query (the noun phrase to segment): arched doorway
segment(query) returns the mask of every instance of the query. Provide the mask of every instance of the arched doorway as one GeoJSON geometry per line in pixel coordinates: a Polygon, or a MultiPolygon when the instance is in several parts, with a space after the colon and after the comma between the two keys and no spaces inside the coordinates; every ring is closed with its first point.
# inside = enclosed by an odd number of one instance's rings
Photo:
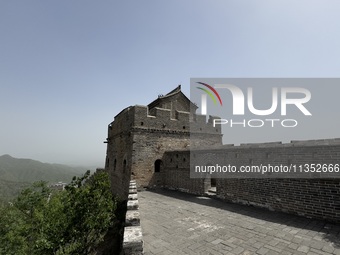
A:
{"type": "Polygon", "coordinates": [[[163,175],[164,177],[163,168],[163,161],[160,159],[156,159],[154,163],[154,173],[152,178],[150,182],[151,185],[155,187],[162,187],[163,185],[163,175]]]}

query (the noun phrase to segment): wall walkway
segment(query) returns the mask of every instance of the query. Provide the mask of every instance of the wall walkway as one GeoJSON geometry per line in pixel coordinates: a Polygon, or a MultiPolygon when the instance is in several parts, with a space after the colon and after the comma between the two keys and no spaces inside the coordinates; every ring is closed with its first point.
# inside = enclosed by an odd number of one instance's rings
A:
{"type": "Polygon", "coordinates": [[[276,212],[272,212],[264,209],[228,203],[205,197],[198,197],[188,194],[175,191],[163,190],[157,192],[144,191],[139,193],[139,200],[141,219],[141,226],[143,230],[144,250],[144,255],[163,254],[169,254],[173,255],[190,254],[194,255],[201,254],[290,254],[340,254],[340,225],[330,224],[323,221],[308,219],[302,217],[276,212]]]}

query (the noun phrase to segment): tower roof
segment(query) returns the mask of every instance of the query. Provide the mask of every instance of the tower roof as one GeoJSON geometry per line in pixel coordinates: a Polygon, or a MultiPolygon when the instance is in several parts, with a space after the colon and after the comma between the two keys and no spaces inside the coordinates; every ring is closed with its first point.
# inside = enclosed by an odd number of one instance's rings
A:
{"type": "Polygon", "coordinates": [[[195,109],[199,108],[193,103],[190,100],[181,90],[181,85],[178,85],[177,87],[165,95],[159,95],[158,98],[153,101],[149,104],[148,103],[148,108],[151,109],[157,107],[164,108],[162,107],[163,103],[163,102],[170,101],[174,102],[178,102],[177,100],[180,96],[182,99],[188,107],[185,108],[188,108],[184,111],[190,112],[190,108],[197,110],[195,109]]]}

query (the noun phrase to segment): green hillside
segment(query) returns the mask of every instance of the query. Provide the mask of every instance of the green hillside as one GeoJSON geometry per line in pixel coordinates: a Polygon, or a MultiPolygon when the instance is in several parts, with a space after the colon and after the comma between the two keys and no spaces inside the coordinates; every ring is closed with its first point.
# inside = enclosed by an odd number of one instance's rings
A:
{"type": "Polygon", "coordinates": [[[72,180],[73,176],[79,176],[85,173],[86,168],[76,167],[71,167],[66,165],[58,164],[50,164],[30,159],[24,159],[14,158],[9,155],[0,156],[0,203],[5,201],[5,202],[17,195],[21,189],[28,186],[32,183],[36,181],[42,180],[51,183],[62,181],[68,183],[72,180]]]}
{"type": "Polygon", "coordinates": [[[20,182],[7,181],[3,180],[0,179],[0,205],[11,200],[13,198],[17,196],[21,190],[30,186],[31,185],[30,183],[20,182]]]}

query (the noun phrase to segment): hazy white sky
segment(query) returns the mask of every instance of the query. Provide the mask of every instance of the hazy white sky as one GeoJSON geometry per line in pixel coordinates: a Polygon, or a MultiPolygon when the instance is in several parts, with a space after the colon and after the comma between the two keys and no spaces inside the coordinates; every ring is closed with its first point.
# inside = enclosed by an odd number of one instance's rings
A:
{"type": "Polygon", "coordinates": [[[103,142],[106,138],[107,126],[124,107],[136,104],[148,104],[160,94],[165,94],[181,83],[185,93],[189,95],[190,77],[340,77],[340,2],[327,0],[223,0],[219,1],[183,0],[162,1],[156,0],[134,1],[118,1],[60,0],[56,1],[34,0],[1,0],[0,6],[0,155],[7,154],[17,157],[33,158],[41,161],[83,165],[104,166],[106,146],[103,142]]]}

